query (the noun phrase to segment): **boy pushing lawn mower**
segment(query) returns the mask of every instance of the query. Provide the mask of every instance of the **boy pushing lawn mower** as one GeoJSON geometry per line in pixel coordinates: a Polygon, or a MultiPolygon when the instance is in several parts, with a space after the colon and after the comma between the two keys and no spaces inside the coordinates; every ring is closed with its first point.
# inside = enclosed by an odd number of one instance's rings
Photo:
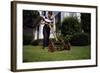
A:
{"type": "MultiPolygon", "coordinates": [[[[71,49],[71,46],[69,42],[65,43],[65,41],[60,37],[56,35],[56,32],[53,30],[53,22],[52,22],[52,19],[49,18],[52,16],[52,12],[48,12],[48,18],[44,18],[45,23],[44,23],[45,24],[44,27],[47,26],[48,29],[49,29],[49,32],[46,30],[43,29],[43,35],[44,35],[44,42],[43,42],[44,45],[43,46],[46,44],[47,44],[48,47],[48,50],[49,52],[53,52],[57,50],[61,51],[61,50],[70,50],[71,49]],[[50,36],[50,29],[55,39],[55,41],[49,39],[49,36],[50,36]],[[45,40],[46,38],[48,38],[47,40],[45,40]],[[47,33],[44,33],[44,32],[47,32],[47,33]],[[49,36],[46,36],[48,34],[49,36]],[[48,33],[49,33],[49,34],[48,33]]],[[[46,29],[46,28],[45,28],[46,29]]]]}
{"type": "MultiPolygon", "coordinates": [[[[36,20],[35,24],[40,23],[44,24],[43,29],[43,48],[41,49],[45,49],[47,47],[49,52],[53,52],[57,50],[61,51],[62,50],[70,50],[71,48],[70,49],[71,46],[69,42],[65,43],[65,41],[59,36],[55,34],[58,34],[54,31],[53,26],[53,21],[54,23],[53,18],[54,20],[53,12],[52,11],[48,11],[48,13],[47,17],[45,16],[38,16],[37,20],[36,20]],[[55,41],[50,39],[49,36],[50,38],[50,30],[53,35],[55,40],[55,41]]],[[[36,26],[37,26],[37,25],[36,24],[36,26]]]]}

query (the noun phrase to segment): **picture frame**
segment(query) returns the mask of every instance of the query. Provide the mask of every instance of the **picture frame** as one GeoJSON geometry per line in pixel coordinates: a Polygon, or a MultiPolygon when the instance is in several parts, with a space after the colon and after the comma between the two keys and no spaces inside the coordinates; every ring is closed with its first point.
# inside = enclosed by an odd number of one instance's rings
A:
{"type": "MultiPolygon", "coordinates": [[[[15,72],[24,71],[31,71],[44,70],[61,69],[77,68],[90,67],[97,67],[98,64],[97,59],[98,55],[97,57],[97,51],[98,51],[97,47],[97,43],[98,37],[97,38],[98,33],[97,28],[97,21],[98,21],[97,17],[98,15],[97,10],[98,10],[97,6],[83,5],[66,4],[51,3],[35,2],[19,1],[12,1],[11,4],[11,71],[15,72]],[[70,60],[72,59],[66,60],[67,59],[63,60],[61,59],[60,61],[56,60],[48,61],[48,60],[40,62],[34,61],[36,62],[30,62],[32,61],[27,62],[23,62],[24,55],[23,52],[23,43],[24,39],[23,38],[24,30],[23,25],[24,27],[24,19],[23,15],[24,17],[24,11],[27,10],[25,11],[29,10],[33,10],[34,13],[34,10],[43,11],[52,11],[56,14],[57,12],[56,11],[64,13],[62,12],[71,12],[69,13],[74,12],[81,13],[85,14],[83,13],[89,13],[90,15],[90,28],[89,26],[90,30],[90,51],[89,56],[91,57],[81,60],[83,59],[75,60],[70,60]]],[[[82,14],[81,15],[82,17],[82,14]]],[[[81,20],[82,22],[82,19],[81,20]]]]}

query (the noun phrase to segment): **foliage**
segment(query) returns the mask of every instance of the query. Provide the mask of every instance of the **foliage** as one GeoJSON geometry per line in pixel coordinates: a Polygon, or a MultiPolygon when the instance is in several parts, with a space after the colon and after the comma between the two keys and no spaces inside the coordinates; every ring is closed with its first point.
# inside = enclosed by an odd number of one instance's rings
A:
{"type": "Polygon", "coordinates": [[[91,14],[89,13],[81,13],[81,26],[82,28],[85,33],[90,33],[91,29],[91,14]]]}
{"type": "Polygon", "coordinates": [[[61,31],[62,35],[66,36],[66,34],[72,34],[78,32],[80,32],[81,27],[80,29],[80,24],[77,18],[78,17],[71,17],[73,16],[64,18],[63,22],[62,20],[62,24],[61,31]]]}
{"type": "Polygon", "coordinates": [[[85,45],[89,45],[90,43],[90,18],[89,20],[90,16],[89,14],[81,14],[82,16],[81,15],[82,20],[81,25],[79,22],[77,18],[78,17],[68,17],[64,18],[63,23],[62,21],[62,26],[61,33],[63,37],[64,40],[68,42],[68,40],[71,44],[72,45],[76,45],[80,46],[85,45]],[[83,30],[84,30],[84,32],[80,31],[83,30]]]}
{"type": "Polygon", "coordinates": [[[23,22],[24,26],[26,26],[32,28],[33,24],[33,23],[38,16],[39,16],[39,12],[38,11],[28,10],[23,10],[23,22]]]}
{"type": "Polygon", "coordinates": [[[32,45],[36,46],[39,45],[39,40],[34,40],[31,42],[31,46],[32,45]]]}
{"type": "Polygon", "coordinates": [[[23,35],[23,45],[27,45],[31,43],[32,39],[32,36],[30,35],[23,35]]]}
{"type": "Polygon", "coordinates": [[[73,35],[71,39],[71,45],[75,45],[79,46],[88,45],[90,44],[90,36],[86,33],[77,33],[73,35]]]}
{"type": "MultiPolygon", "coordinates": [[[[37,25],[37,28],[38,28],[37,24],[36,24],[36,20],[39,17],[39,12],[37,10],[23,10],[23,43],[24,45],[30,44],[33,38],[33,35],[32,34],[33,34],[33,29],[34,29],[35,32],[35,30],[37,25]],[[34,28],[33,28],[34,27],[34,28]]],[[[32,44],[34,44],[35,41],[32,44]]],[[[37,22],[38,24],[39,22],[37,22]]],[[[39,18],[39,19],[41,19],[39,18]]],[[[35,44],[37,44],[35,43],[35,44]]],[[[38,29],[37,29],[38,30],[38,29]]],[[[38,34],[38,33],[37,34],[38,34]]]]}
{"type": "Polygon", "coordinates": [[[66,35],[64,38],[65,42],[69,42],[71,40],[72,36],[73,35],[66,35]]]}

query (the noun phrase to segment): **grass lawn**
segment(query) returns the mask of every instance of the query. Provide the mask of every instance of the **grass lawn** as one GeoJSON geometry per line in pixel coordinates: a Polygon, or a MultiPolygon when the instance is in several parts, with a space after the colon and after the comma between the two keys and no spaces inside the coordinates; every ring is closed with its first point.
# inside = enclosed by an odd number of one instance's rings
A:
{"type": "Polygon", "coordinates": [[[90,50],[90,46],[72,46],[70,51],[65,50],[63,51],[48,52],[47,48],[46,50],[45,48],[43,51],[42,46],[36,46],[28,45],[24,45],[23,48],[23,62],[32,62],[47,61],[53,61],[68,60],[75,60],[90,59],[91,57],[90,53],[91,55],[90,50]]]}

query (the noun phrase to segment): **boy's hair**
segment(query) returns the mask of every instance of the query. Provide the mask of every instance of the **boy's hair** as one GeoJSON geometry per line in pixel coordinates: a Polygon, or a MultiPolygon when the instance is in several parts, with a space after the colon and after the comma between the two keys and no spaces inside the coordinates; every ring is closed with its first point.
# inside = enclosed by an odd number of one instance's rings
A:
{"type": "Polygon", "coordinates": [[[53,14],[52,11],[48,11],[48,14],[52,15],[53,14]]]}

